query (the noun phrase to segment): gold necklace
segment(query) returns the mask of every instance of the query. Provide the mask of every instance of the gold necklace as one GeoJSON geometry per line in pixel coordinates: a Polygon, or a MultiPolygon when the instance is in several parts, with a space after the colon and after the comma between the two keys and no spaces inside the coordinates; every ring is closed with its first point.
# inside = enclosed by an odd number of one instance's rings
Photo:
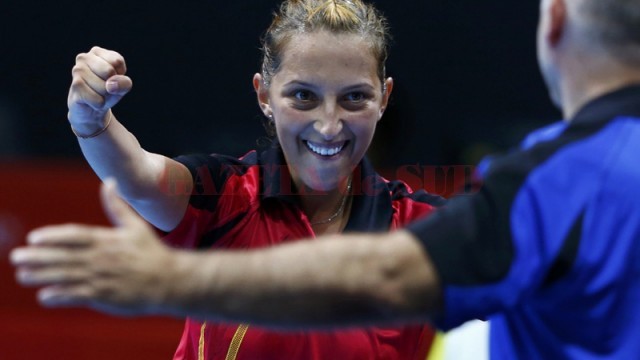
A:
{"type": "Polygon", "coordinates": [[[335,220],[344,210],[346,203],[346,201],[350,193],[352,184],[352,179],[350,176],[347,186],[346,192],[342,199],[339,207],[334,214],[333,214],[327,218],[319,221],[314,222],[310,222],[311,226],[326,224],[331,222],[335,220]]]}

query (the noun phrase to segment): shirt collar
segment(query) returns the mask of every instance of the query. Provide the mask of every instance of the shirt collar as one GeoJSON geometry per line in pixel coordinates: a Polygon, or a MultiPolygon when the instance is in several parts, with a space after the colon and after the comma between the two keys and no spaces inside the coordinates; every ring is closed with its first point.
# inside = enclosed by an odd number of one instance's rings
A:
{"type": "MultiPolygon", "coordinates": [[[[365,157],[354,171],[352,181],[352,193],[353,197],[350,218],[343,232],[387,231],[393,215],[391,195],[386,181],[376,173],[370,161],[365,157]]],[[[261,153],[258,162],[261,174],[261,201],[279,200],[298,206],[295,189],[291,176],[282,151],[278,143],[274,143],[271,147],[261,153]]]]}

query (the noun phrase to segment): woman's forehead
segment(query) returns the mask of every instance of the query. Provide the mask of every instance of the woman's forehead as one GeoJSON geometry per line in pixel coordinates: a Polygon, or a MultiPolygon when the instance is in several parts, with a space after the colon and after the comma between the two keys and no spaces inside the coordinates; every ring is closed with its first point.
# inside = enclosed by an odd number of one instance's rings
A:
{"type": "Polygon", "coordinates": [[[349,52],[361,52],[363,56],[371,57],[374,62],[376,60],[372,50],[372,44],[370,39],[361,35],[356,33],[338,32],[333,32],[326,30],[319,30],[309,33],[298,33],[291,36],[285,45],[282,50],[284,57],[289,53],[294,53],[305,52],[314,50],[318,51],[321,50],[325,51],[330,50],[337,52],[341,52],[346,49],[349,52]]]}
{"type": "Polygon", "coordinates": [[[348,76],[349,74],[362,77],[377,77],[377,60],[368,41],[360,35],[343,33],[334,34],[325,30],[308,34],[296,34],[286,44],[282,52],[282,61],[279,73],[290,75],[296,74],[301,75],[309,73],[325,76],[330,75],[340,77],[348,76]]]}

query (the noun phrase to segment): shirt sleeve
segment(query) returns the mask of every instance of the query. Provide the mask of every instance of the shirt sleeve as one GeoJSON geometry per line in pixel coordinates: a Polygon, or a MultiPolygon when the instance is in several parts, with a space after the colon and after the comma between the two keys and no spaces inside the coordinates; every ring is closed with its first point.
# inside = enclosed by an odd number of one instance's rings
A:
{"type": "Polygon", "coordinates": [[[528,197],[537,196],[536,192],[528,190],[525,181],[528,174],[526,161],[517,155],[493,163],[481,189],[476,194],[459,196],[427,218],[409,225],[407,229],[421,241],[433,262],[442,284],[446,310],[439,319],[434,319],[437,326],[446,330],[473,319],[484,319],[494,313],[516,305],[539,281],[542,263],[540,249],[535,242],[516,238],[514,229],[529,231],[536,228],[535,214],[524,214],[516,208],[528,211],[533,208],[515,204],[536,202],[528,197]]]}
{"type": "Polygon", "coordinates": [[[191,173],[194,185],[186,212],[181,221],[174,230],[165,235],[164,239],[168,244],[178,247],[195,248],[210,247],[215,241],[215,229],[223,224],[229,216],[234,216],[238,201],[228,201],[229,199],[239,197],[233,195],[242,195],[237,191],[229,190],[228,182],[234,177],[238,178],[245,173],[250,166],[237,159],[220,155],[197,154],[177,157],[175,160],[185,165],[191,173]]]}

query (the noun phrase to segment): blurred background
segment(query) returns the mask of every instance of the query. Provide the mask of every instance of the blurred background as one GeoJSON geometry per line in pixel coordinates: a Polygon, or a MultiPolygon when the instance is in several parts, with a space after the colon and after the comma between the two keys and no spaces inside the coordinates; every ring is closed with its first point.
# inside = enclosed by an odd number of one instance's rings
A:
{"type": "MultiPolygon", "coordinates": [[[[194,152],[216,152],[239,156],[256,147],[265,134],[250,79],[260,66],[259,40],[278,2],[269,0],[219,1],[186,0],[181,2],[158,0],[69,1],[2,0],[0,8],[0,162],[0,359],[114,359],[170,358],[180,336],[181,322],[173,319],[119,319],[80,310],[43,310],[36,305],[33,291],[17,288],[5,259],[9,249],[21,243],[27,230],[50,223],[75,221],[106,224],[97,201],[98,180],[83,161],[76,140],[66,121],[66,98],[76,54],[87,51],[95,44],[124,54],[135,88],[115,109],[119,119],[137,136],[145,149],[171,156],[194,152]]],[[[373,2],[388,16],[394,38],[386,71],[396,80],[391,103],[379,126],[370,155],[379,170],[391,178],[407,167],[436,169],[467,168],[488,153],[501,153],[516,145],[528,131],[559,119],[560,114],[550,103],[535,61],[535,35],[538,7],[537,1],[451,1],[381,0],[373,2]]]]}

